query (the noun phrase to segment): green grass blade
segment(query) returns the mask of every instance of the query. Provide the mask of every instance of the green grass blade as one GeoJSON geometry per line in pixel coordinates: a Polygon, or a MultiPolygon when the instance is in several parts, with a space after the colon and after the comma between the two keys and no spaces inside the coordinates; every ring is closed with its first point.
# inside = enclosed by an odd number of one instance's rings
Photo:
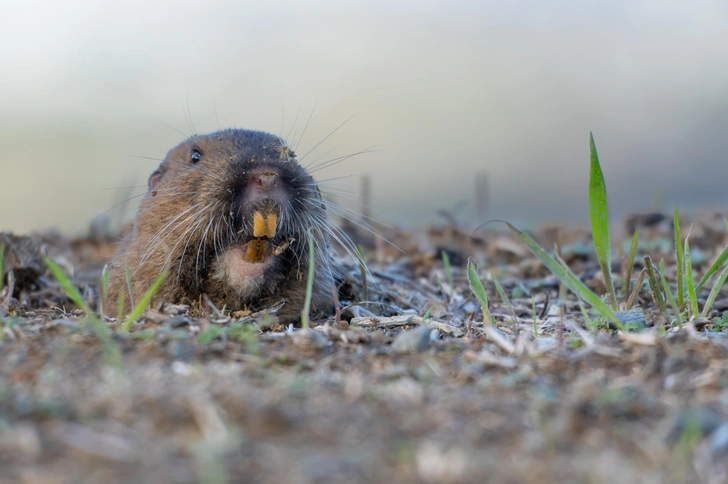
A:
{"type": "Polygon", "coordinates": [[[127,332],[135,321],[140,317],[147,307],[165,279],[167,275],[167,271],[162,271],[149,288],[138,303],[132,310],[121,330],[121,332],[127,332]]]}
{"type": "Polygon", "coordinates": [[[51,271],[63,290],[76,306],[81,309],[89,315],[93,313],[92,312],[87,302],[76,287],[65,273],[61,267],[48,257],[44,257],[44,261],[51,271]]]}
{"type": "Polygon", "coordinates": [[[672,294],[670,290],[666,279],[664,275],[665,270],[664,267],[664,259],[661,259],[659,267],[660,269],[660,276],[663,289],[667,297],[671,307],[675,316],[676,321],[679,327],[682,327],[682,318],[678,304],[675,298],[672,294]]]}
{"type": "Polygon", "coordinates": [[[431,306],[430,307],[425,313],[422,318],[424,324],[429,318],[434,307],[434,306],[435,305],[431,306]]]}
{"type": "Polygon", "coordinates": [[[711,265],[696,286],[696,291],[699,291],[713,274],[719,271],[728,259],[728,246],[726,246],[716,259],[711,265]]]}
{"type": "Polygon", "coordinates": [[[610,295],[611,306],[616,311],[617,307],[617,299],[611,277],[611,263],[608,208],[606,187],[604,177],[600,165],[593,136],[590,132],[590,151],[591,159],[589,189],[589,201],[592,232],[596,253],[603,276],[607,291],[610,295]]]}
{"type": "Polygon", "coordinates": [[[494,271],[491,271],[491,274],[501,301],[505,304],[511,314],[512,319],[514,324],[520,322],[511,303],[507,295],[501,285],[494,271]]]}
{"type": "Polygon", "coordinates": [[[123,318],[125,306],[125,298],[123,289],[118,291],[117,304],[117,315],[116,320],[120,322],[123,318]]]}
{"type": "Polygon", "coordinates": [[[492,315],[489,310],[487,295],[483,285],[479,278],[478,273],[477,265],[474,259],[470,257],[467,264],[467,274],[469,283],[471,290],[477,299],[481,306],[482,312],[483,310],[484,321],[488,326],[492,326],[493,318],[492,320],[492,315]]]}
{"type": "Polygon", "coordinates": [[[706,318],[715,300],[723,285],[728,277],[728,266],[726,266],[720,274],[716,280],[707,299],[700,317],[706,318]]]}
{"type": "Polygon", "coordinates": [[[127,286],[129,292],[130,302],[131,307],[135,307],[135,303],[134,302],[132,285],[131,280],[130,270],[128,265],[125,265],[125,275],[127,286]]]}
{"type": "Polygon", "coordinates": [[[676,253],[677,275],[677,301],[680,308],[684,307],[684,292],[683,284],[684,264],[682,244],[680,231],[678,207],[675,207],[674,216],[675,251],[676,253]]]}
{"type": "Polygon", "coordinates": [[[108,295],[108,291],[109,269],[109,264],[105,264],[101,276],[100,289],[102,300],[105,302],[108,295]]]}
{"type": "MultiPolygon", "coordinates": [[[[567,296],[568,288],[562,283],[560,283],[558,289],[558,301],[562,306],[564,304],[567,296]]],[[[557,260],[563,266],[568,268],[568,266],[563,262],[561,257],[562,253],[561,249],[560,240],[561,236],[558,236],[555,245],[554,255],[557,260]]]]}
{"type": "Polygon", "coordinates": [[[638,276],[633,290],[626,303],[626,310],[630,310],[632,307],[642,286],[647,271],[644,267],[640,272],[638,276]]]}
{"type": "Polygon", "coordinates": [[[691,261],[689,251],[689,243],[686,237],[684,251],[685,275],[686,283],[687,285],[688,297],[690,305],[691,313],[694,319],[698,318],[699,314],[697,297],[693,277],[691,261]]]}
{"type": "Polygon", "coordinates": [[[666,304],[662,295],[662,291],[656,277],[653,264],[649,256],[645,256],[644,259],[645,267],[647,271],[648,282],[652,291],[654,301],[655,299],[656,304],[664,316],[665,320],[669,322],[669,316],[667,312],[666,304]]]}
{"type": "Polygon", "coordinates": [[[95,314],[91,314],[87,319],[89,326],[101,344],[105,362],[112,367],[120,367],[122,363],[122,359],[121,352],[118,346],[112,338],[111,332],[108,326],[103,322],[97,318],[95,314]]]}
{"type": "Polygon", "coordinates": [[[505,222],[509,228],[529,249],[564,285],[581,299],[598,311],[604,318],[609,320],[617,326],[620,330],[624,330],[624,327],[611,308],[606,304],[582,282],[568,268],[564,268],[556,259],[548,254],[526,234],[522,232],[509,223],[505,222]]]}
{"type": "Polygon", "coordinates": [[[4,244],[0,244],[0,291],[2,291],[4,287],[4,258],[5,248],[4,244]]]}
{"type": "Polygon", "coordinates": [[[117,367],[121,365],[121,354],[119,349],[112,339],[109,329],[91,310],[88,304],[79,291],[62,269],[51,259],[44,256],[44,261],[51,271],[65,293],[74,303],[78,307],[82,309],[86,314],[85,322],[94,333],[101,344],[105,360],[108,365],[117,367]]]}
{"type": "Polygon", "coordinates": [[[310,236],[308,237],[309,253],[308,277],[307,281],[306,296],[301,318],[303,328],[309,328],[309,317],[312,295],[314,278],[315,262],[315,250],[313,238],[310,236]]]}
{"type": "Polygon", "coordinates": [[[369,299],[367,277],[367,270],[365,262],[364,254],[363,249],[361,245],[357,245],[357,251],[359,259],[359,263],[360,273],[362,279],[363,291],[363,300],[368,301],[369,299]]]}
{"type": "Polygon", "coordinates": [[[454,282],[453,278],[452,269],[449,257],[446,251],[442,250],[442,256],[443,264],[445,269],[448,282],[450,289],[449,294],[449,298],[452,299],[454,292],[454,282]]]}
{"type": "Polygon", "coordinates": [[[632,239],[628,255],[627,264],[625,268],[624,280],[623,289],[623,298],[626,302],[630,293],[630,286],[632,270],[634,262],[637,247],[638,243],[639,233],[639,229],[636,229],[632,239]]]}
{"type": "Polygon", "coordinates": [[[585,325],[587,329],[591,330],[596,326],[589,316],[581,300],[578,301],[578,302],[584,321],[585,325]]]}
{"type": "Polygon", "coordinates": [[[107,308],[108,302],[107,303],[108,292],[109,264],[105,264],[102,272],[100,282],[100,290],[99,313],[103,315],[107,312],[107,308]]]}
{"type": "Polygon", "coordinates": [[[533,325],[534,337],[538,337],[537,322],[535,299],[533,295],[532,297],[532,309],[533,325]]]}

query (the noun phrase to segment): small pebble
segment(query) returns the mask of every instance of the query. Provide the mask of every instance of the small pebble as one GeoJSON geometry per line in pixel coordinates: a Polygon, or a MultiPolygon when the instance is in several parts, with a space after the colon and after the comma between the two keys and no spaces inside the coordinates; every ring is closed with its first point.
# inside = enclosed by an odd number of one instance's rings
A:
{"type": "Polygon", "coordinates": [[[412,330],[405,330],[399,333],[392,344],[392,350],[398,353],[408,353],[425,351],[431,347],[430,334],[432,330],[426,326],[421,326],[412,330]]]}
{"type": "Polygon", "coordinates": [[[616,311],[615,314],[622,324],[624,324],[628,329],[640,331],[645,329],[647,322],[645,318],[644,311],[642,308],[636,308],[626,311],[616,311]]]}
{"type": "Polygon", "coordinates": [[[309,329],[302,329],[295,331],[291,334],[292,341],[294,345],[305,351],[316,350],[322,350],[328,343],[328,337],[321,332],[309,329]]]}
{"type": "Polygon", "coordinates": [[[711,434],[710,443],[710,448],[711,454],[715,456],[722,455],[728,453],[728,422],[724,422],[711,434]]]}
{"type": "Polygon", "coordinates": [[[675,417],[669,428],[667,435],[668,442],[675,442],[679,440],[686,431],[694,431],[698,432],[700,436],[707,436],[718,430],[720,426],[724,423],[719,415],[709,408],[705,407],[689,407],[681,410],[675,417]]]}

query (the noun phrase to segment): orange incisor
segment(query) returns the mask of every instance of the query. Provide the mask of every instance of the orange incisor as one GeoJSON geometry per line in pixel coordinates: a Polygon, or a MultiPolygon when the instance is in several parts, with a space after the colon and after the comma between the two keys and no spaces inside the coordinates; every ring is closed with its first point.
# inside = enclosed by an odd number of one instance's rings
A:
{"type": "Polygon", "coordinates": [[[275,236],[278,217],[276,210],[258,210],[254,213],[253,222],[253,236],[257,238],[245,243],[245,259],[249,262],[262,262],[267,258],[270,252],[270,239],[275,236]],[[260,239],[265,236],[268,239],[260,239]]]}
{"type": "Polygon", "coordinates": [[[245,253],[244,257],[247,262],[255,263],[262,262],[266,259],[269,251],[269,243],[267,240],[259,239],[254,239],[244,244],[245,253]]]}
{"type": "Polygon", "coordinates": [[[254,213],[254,220],[253,233],[254,237],[261,237],[266,236],[270,238],[275,237],[278,214],[276,212],[272,211],[265,213],[259,210],[254,213]]]}

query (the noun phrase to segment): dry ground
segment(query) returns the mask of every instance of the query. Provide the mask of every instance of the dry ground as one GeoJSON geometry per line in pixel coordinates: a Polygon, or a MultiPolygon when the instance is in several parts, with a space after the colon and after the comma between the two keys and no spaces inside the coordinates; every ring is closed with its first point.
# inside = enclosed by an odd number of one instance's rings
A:
{"type": "MultiPolygon", "coordinates": [[[[279,327],[273,314],[191,314],[183,307],[156,304],[128,333],[118,333],[119,322],[106,318],[113,337],[104,344],[66,297],[37,257],[40,247],[67,270],[89,301],[97,304],[99,271],[114,249],[111,238],[98,235],[72,241],[52,234],[29,240],[6,236],[6,271],[14,270],[15,291],[0,293],[0,483],[230,482],[293,483],[354,482],[498,483],[539,482],[726,482],[728,476],[728,339],[721,322],[703,321],[660,333],[656,327],[664,323],[646,290],[639,294],[647,328],[627,334],[586,328],[573,295],[560,307],[557,280],[513,238],[502,232],[484,232],[474,238],[452,226],[423,233],[393,231],[386,236],[405,250],[406,256],[385,244],[369,242],[368,300],[379,304],[354,304],[365,298],[357,264],[351,264],[351,278],[341,299],[343,323],[320,319],[310,331],[279,327]],[[464,266],[469,255],[479,261],[498,329],[488,329],[467,285],[464,266]],[[495,271],[515,306],[516,322],[492,289],[490,269],[495,271]],[[440,255],[446,249],[452,265],[452,287],[440,255]]],[[[591,288],[603,295],[603,284],[585,231],[546,228],[534,234],[545,248],[558,241],[565,259],[591,288]]],[[[728,240],[717,219],[695,220],[690,238],[694,264],[701,273],[728,240]]],[[[669,279],[675,279],[669,227],[658,222],[646,230],[639,253],[667,257],[669,279]]],[[[711,316],[719,316],[728,304],[721,295],[711,316]]]]}

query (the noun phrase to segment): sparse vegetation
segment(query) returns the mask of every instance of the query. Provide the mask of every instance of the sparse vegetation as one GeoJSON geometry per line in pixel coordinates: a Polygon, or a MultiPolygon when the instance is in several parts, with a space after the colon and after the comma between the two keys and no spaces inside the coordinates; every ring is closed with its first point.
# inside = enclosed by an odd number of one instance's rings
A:
{"type": "Polygon", "coordinates": [[[305,302],[301,317],[302,328],[309,329],[309,322],[311,302],[313,287],[315,272],[315,250],[313,238],[308,237],[309,254],[308,275],[307,280],[305,302]]]}
{"type": "Polygon", "coordinates": [[[442,252],[442,258],[446,276],[448,283],[449,287],[448,298],[452,299],[454,291],[454,281],[449,257],[446,251],[444,249],[442,252]]]}
{"type": "MultiPolygon", "coordinates": [[[[123,307],[134,277],[127,267],[127,287],[117,296],[108,292],[107,256],[90,257],[99,242],[81,240],[53,247],[63,255],[43,259],[48,270],[29,283],[27,274],[16,279],[14,291],[0,287],[0,476],[68,476],[77,483],[99,475],[118,482],[274,481],[461,482],[469,480],[515,482],[576,482],[693,481],[724,476],[728,390],[722,370],[728,336],[728,291],[722,290],[728,275],[728,248],[716,247],[717,237],[698,219],[674,210],[671,227],[630,228],[623,240],[610,226],[606,183],[593,140],[590,136],[589,234],[578,231],[521,230],[506,222],[506,230],[471,233],[453,223],[442,230],[433,227],[429,252],[402,254],[385,248],[365,268],[363,253],[374,249],[352,232],[359,258],[346,261],[339,316],[320,319],[310,313],[315,249],[309,242],[309,277],[305,280],[307,304],[301,315],[303,331],[284,328],[276,319],[277,305],[256,314],[242,308],[165,304],[155,296],[166,275],[161,273],[127,315],[123,307]]],[[[401,230],[385,235],[401,247],[420,247],[418,235],[401,230]]]]}
{"type": "Polygon", "coordinates": [[[142,314],[147,308],[167,276],[167,272],[163,271],[155,280],[150,287],[145,293],[137,305],[135,305],[121,329],[122,333],[128,331],[131,326],[142,314]]]}
{"type": "Polygon", "coordinates": [[[119,348],[114,342],[111,337],[111,332],[108,326],[102,322],[92,310],[87,302],[70,279],[65,273],[59,265],[49,258],[45,256],[44,261],[61,287],[65,294],[69,297],[72,302],[84,312],[84,316],[81,321],[92,330],[101,344],[105,358],[107,364],[115,367],[121,365],[121,357],[119,348]]]}
{"type": "Polygon", "coordinates": [[[478,269],[474,259],[472,257],[468,259],[467,269],[467,273],[470,289],[480,305],[486,326],[492,327],[493,323],[493,319],[489,309],[487,294],[478,274],[478,269]]]}
{"type": "Polygon", "coordinates": [[[606,295],[610,301],[613,310],[617,311],[617,299],[612,281],[611,268],[611,251],[609,219],[606,185],[599,160],[593,136],[590,132],[590,154],[591,162],[589,188],[589,202],[592,233],[596,255],[600,266],[607,291],[606,295]]]}

